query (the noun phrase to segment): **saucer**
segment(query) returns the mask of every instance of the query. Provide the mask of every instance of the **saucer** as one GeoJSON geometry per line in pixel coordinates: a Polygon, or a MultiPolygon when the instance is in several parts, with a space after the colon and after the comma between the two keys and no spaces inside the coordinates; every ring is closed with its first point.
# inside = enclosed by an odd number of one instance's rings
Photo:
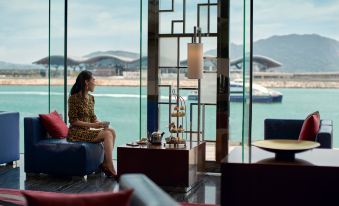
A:
{"type": "Polygon", "coordinates": [[[137,141],[136,143],[140,145],[144,145],[147,144],[147,141],[137,141]]]}

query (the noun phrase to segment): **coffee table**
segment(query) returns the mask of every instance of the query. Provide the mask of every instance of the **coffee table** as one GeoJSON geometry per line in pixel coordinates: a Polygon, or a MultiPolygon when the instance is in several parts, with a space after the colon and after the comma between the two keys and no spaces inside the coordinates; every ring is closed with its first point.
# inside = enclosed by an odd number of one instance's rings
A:
{"type": "Polygon", "coordinates": [[[147,145],[134,146],[122,145],[117,148],[117,157],[118,175],[129,173],[142,173],[146,175],[157,184],[165,189],[185,192],[188,191],[199,182],[198,171],[203,171],[204,167],[206,142],[193,142],[191,143],[187,142],[185,148],[169,148],[164,146],[164,144],[158,145],[147,144],[147,145]]]}

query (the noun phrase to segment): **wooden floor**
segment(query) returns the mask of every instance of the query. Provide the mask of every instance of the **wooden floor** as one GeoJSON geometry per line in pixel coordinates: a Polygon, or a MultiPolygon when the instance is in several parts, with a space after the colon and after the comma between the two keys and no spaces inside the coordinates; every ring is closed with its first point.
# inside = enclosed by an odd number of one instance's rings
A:
{"type": "MultiPolygon", "coordinates": [[[[75,177],[55,177],[47,175],[31,175],[27,176],[24,172],[23,155],[21,155],[21,160],[17,162],[17,165],[11,166],[0,165],[0,188],[6,188],[28,190],[49,191],[67,193],[84,193],[102,191],[117,191],[120,185],[113,179],[107,178],[101,173],[89,175],[85,178],[75,177]]],[[[186,193],[168,193],[179,202],[201,203],[214,204],[220,204],[220,186],[221,178],[219,174],[202,174],[203,180],[197,187],[186,193]]],[[[116,166],[116,161],[113,162],[116,166]]]]}

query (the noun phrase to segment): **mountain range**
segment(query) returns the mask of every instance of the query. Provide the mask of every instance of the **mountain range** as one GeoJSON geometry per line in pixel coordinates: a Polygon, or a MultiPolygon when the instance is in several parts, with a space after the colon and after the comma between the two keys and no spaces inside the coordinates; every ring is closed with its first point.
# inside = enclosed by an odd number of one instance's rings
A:
{"type": "Polygon", "coordinates": [[[42,65],[28,64],[20,64],[10,63],[2,61],[0,61],[0,70],[6,70],[10,69],[17,70],[28,70],[43,69],[43,66],[42,65]]]}
{"type": "MultiPolygon", "coordinates": [[[[256,41],[253,44],[253,51],[254,55],[266,56],[279,62],[283,65],[274,71],[289,72],[328,72],[339,71],[339,41],[315,34],[290,34],[286,35],[274,36],[256,41]]],[[[116,51],[99,51],[88,54],[84,56],[80,60],[69,58],[77,62],[97,61],[98,57],[107,56],[111,57],[117,62],[125,62],[129,68],[138,67],[139,65],[139,53],[118,50],[116,51]]],[[[29,69],[40,68],[42,67],[34,64],[30,65],[15,64],[0,61],[0,70],[9,68],[16,69],[29,69]]],[[[230,58],[233,60],[242,57],[242,45],[231,43],[230,48],[230,58]]],[[[210,56],[216,56],[216,49],[205,52],[205,55],[210,56]]],[[[142,61],[143,67],[147,67],[147,57],[143,57],[142,61]]],[[[63,61],[63,57],[54,57],[59,59],[62,64],[63,61]]],[[[45,57],[45,61],[49,59],[45,57]]]]}
{"type": "MultiPolygon", "coordinates": [[[[288,72],[328,72],[339,71],[339,41],[315,34],[306,34],[302,35],[298,34],[292,34],[288,35],[274,36],[264,39],[253,42],[253,55],[260,55],[269,57],[283,64],[275,71],[288,72]]],[[[231,60],[238,58],[243,56],[242,51],[242,45],[237,45],[232,43],[230,47],[230,56],[231,60]]],[[[205,54],[215,56],[216,54],[216,49],[205,52],[205,54]]]]}

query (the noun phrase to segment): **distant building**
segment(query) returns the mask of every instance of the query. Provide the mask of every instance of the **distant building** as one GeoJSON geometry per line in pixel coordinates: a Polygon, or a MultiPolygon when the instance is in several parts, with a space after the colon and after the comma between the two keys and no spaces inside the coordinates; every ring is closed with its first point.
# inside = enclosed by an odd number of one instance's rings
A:
{"type": "Polygon", "coordinates": [[[116,74],[114,70],[110,68],[97,68],[92,71],[95,76],[115,76],[116,74]]]}
{"type": "MultiPolygon", "coordinates": [[[[253,71],[256,72],[264,72],[271,71],[272,68],[276,68],[282,66],[282,63],[278,62],[278,61],[268,57],[259,55],[253,55],[253,71]]],[[[231,73],[232,71],[232,70],[236,72],[241,70],[243,66],[243,59],[242,57],[231,61],[230,63],[231,69],[231,73]]]]}

